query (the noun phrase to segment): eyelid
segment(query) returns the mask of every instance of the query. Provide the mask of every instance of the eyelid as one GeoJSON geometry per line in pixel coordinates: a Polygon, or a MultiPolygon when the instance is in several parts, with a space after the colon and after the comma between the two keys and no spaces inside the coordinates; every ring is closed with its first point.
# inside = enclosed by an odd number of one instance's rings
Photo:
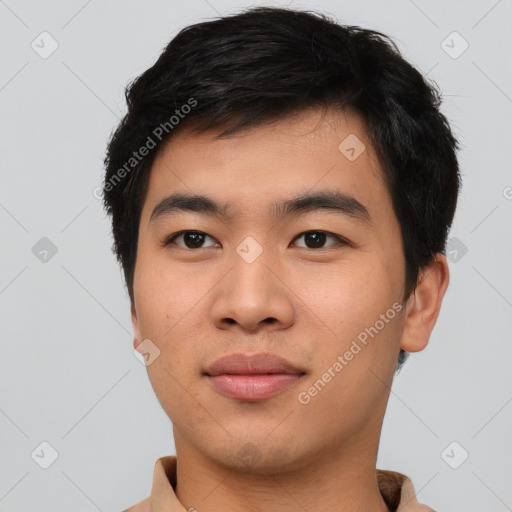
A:
{"type": "MultiPolygon", "coordinates": [[[[351,245],[350,241],[343,237],[325,230],[315,229],[310,229],[297,234],[290,243],[291,245],[296,240],[310,233],[323,233],[335,239],[336,242],[330,245],[324,247],[316,248],[303,247],[299,246],[299,248],[320,252],[322,250],[341,245],[351,245]]],[[[214,246],[202,247],[194,249],[188,248],[179,245],[172,241],[178,237],[187,233],[198,233],[215,240],[216,244],[220,245],[220,243],[212,236],[202,231],[190,229],[188,230],[184,230],[174,233],[165,239],[162,245],[167,246],[173,243],[179,247],[191,251],[196,251],[199,249],[206,249],[214,246]]]]}
{"type": "Polygon", "coordinates": [[[349,241],[343,237],[325,230],[314,229],[310,230],[307,230],[297,235],[292,241],[292,242],[296,240],[301,237],[310,233],[322,233],[335,239],[336,241],[335,243],[324,247],[317,248],[299,247],[300,248],[308,249],[314,251],[319,251],[327,249],[337,246],[342,245],[350,245],[349,241]]]}
{"type": "Polygon", "coordinates": [[[172,241],[176,238],[187,233],[198,233],[210,238],[218,244],[220,243],[212,236],[202,231],[196,230],[192,230],[184,230],[174,233],[165,239],[162,245],[167,246],[173,243],[179,247],[187,250],[191,251],[208,248],[214,246],[205,247],[201,247],[197,249],[192,249],[178,245],[172,241]]]}

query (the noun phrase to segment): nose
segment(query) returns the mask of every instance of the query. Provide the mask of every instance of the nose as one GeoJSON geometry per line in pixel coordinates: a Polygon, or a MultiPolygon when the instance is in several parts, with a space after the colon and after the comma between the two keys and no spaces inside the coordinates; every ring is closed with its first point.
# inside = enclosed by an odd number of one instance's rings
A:
{"type": "Polygon", "coordinates": [[[211,312],[215,326],[220,329],[237,329],[252,332],[256,332],[260,330],[276,330],[286,328],[293,324],[295,312],[292,300],[293,294],[287,285],[285,276],[280,272],[276,270],[276,263],[272,264],[264,255],[265,251],[254,261],[249,263],[236,254],[233,260],[233,268],[224,278],[220,286],[216,287],[216,294],[213,301],[211,312]]]}

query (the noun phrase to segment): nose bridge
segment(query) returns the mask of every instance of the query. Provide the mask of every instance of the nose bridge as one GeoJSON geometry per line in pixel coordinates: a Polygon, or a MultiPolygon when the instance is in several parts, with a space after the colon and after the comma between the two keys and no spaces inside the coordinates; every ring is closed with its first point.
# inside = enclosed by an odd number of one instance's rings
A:
{"type": "Polygon", "coordinates": [[[271,269],[275,266],[275,259],[272,250],[257,242],[255,238],[248,236],[237,247],[231,257],[230,265],[232,269],[227,276],[216,297],[212,310],[214,321],[218,327],[226,328],[226,326],[236,324],[248,330],[256,330],[261,323],[272,324],[282,327],[289,324],[293,319],[293,307],[286,289],[271,269]]]}
{"type": "Polygon", "coordinates": [[[271,266],[272,254],[268,243],[260,244],[253,236],[247,236],[236,248],[235,253],[232,258],[233,271],[231,276],[233,288],[230,293],[248,306],[252,303],[256,306],[267,301],[272,291],[269,287],[275,287],[275,283],[270,282],[273,276],[268,267],[271,266]]]}

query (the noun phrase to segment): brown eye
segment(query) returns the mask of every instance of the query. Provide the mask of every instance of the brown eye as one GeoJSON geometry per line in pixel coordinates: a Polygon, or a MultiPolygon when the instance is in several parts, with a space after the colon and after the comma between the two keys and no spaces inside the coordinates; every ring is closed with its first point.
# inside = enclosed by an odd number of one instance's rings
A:
{"type": "Polygon", "coordinates": [[[334,240],[335,242],[326,247],[339,244],[344,243],[342,238],[330,233],[323,231],[307,231],[298,236],[295,240],[302,238],[304,239],[305,246],[298,246],[311,249],[326,248],[324,245],[327,239],[330,238],[334,240]]]}
{"type": "Polygon", "coordinates": [[[203,245],[206,239],[209,238],[212,240],[214,239],[205,233],[198,231],[183,231],[183,232],[175,234],[166,241],[165,245],[169,245],[174,244],[180,247],[188,249],[196,249],[206,247],[211,247],[216,245],[205,246],[203,245]],[[176,240],[182,240],[183,245],[180,243],[175,243],[176,240]]]}

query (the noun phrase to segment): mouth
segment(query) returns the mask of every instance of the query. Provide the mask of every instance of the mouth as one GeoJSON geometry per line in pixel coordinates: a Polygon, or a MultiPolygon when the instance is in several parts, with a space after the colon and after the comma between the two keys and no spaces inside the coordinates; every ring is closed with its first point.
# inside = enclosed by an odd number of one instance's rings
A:
{"type": "Polygon", "coordinates": [[[303,370],[296,367],[288,361],[276,355],[265,353],[250,355],[238,353],[222,357],[206,368],[204,375],[212,385],[215,390],[227,397],[238,400],[251,401],[265,400],[294,385],[307,373],[303,370]]]}

